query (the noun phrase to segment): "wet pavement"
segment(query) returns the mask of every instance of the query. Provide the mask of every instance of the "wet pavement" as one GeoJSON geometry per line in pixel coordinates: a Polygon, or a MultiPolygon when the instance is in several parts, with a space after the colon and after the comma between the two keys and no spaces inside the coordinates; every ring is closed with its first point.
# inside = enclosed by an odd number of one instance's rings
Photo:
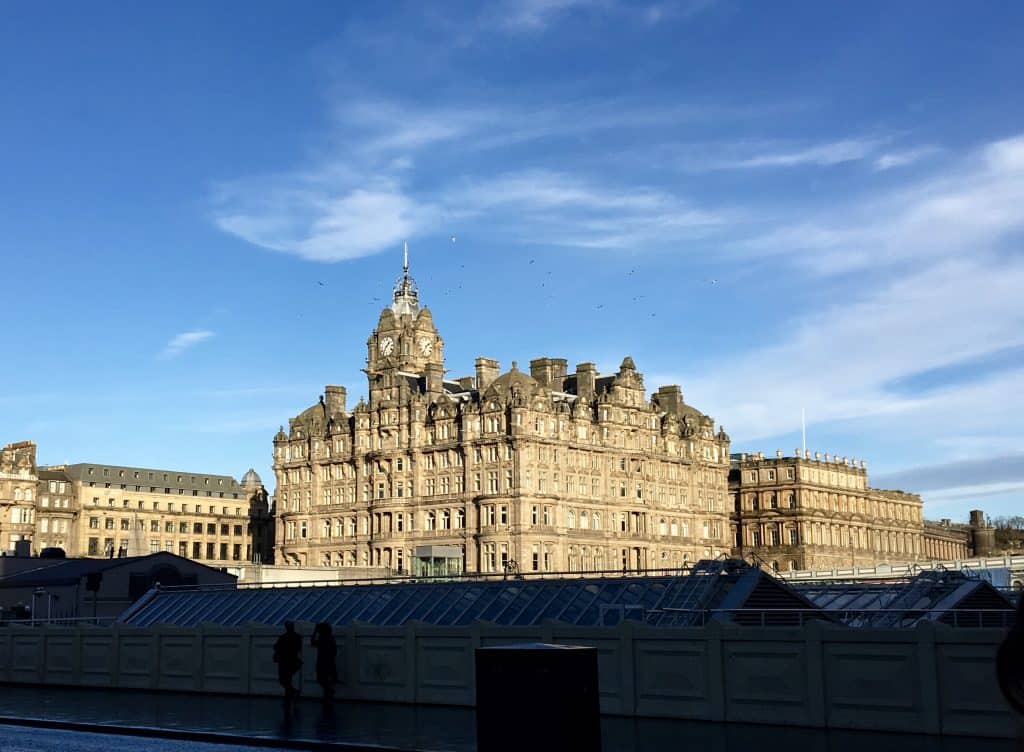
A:
{"type": "MultiPolygon", "coordinates": [[[[25,752],[58,748],[66,752],[108,752],[113,747],[154,752],[212,752],[263,748],[338,749],[380,748],[413,752],[475,752],[476,712],[472,708],[371,703],[336,702],[327,712],[316,699],[302,699],[288,715],[277,698],[186,694],[75,688],[0,685],[0,752],[25,752]],[[97,731],[142,729],[145,734],[187,735],[190,739],[116,738],[90,730],[66,731],[4,725],[4,718],[46,723],[95,724],[97,731]],[[205,744],[207,734],[225,743],[205,744]]],[[[1007,752],[1022,749],[1018,742],[1008,740],[944,737],[891,733],[836,731],[788,727],[612,717],[602,717],[602,736],[604,752],[748,752],[752,749],[798,749],[802,752],[968,752],[1007,752]]],[[[537,750],[544,750],[544,729],[538,728],[537,750]]],[[[529,719],[509,718],[509,723],[529,723],[529,719]]]]}
{"type": "Polygon", "coordinates": [[[130,748],[134,752],[264,752],[265,748],[161,739],[132,739],[129,746],[123,737],[110,734],[90,733],[42,728],[30,728],[0,725],[0,752],[51,752],[58,749],[67,752],[110,752],[114,749],[130,748]]]}

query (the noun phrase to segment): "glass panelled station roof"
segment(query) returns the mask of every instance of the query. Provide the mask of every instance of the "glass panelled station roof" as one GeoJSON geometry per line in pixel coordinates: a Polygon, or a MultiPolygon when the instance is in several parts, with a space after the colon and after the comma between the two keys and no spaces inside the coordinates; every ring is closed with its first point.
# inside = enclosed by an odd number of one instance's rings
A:
{"type": "Polygon", "coordinates": [[[355,622],[396,627],[412,620],[437,625],[467,625],[477,621],[508,625],[535,625],[547,620],[579,625],[613,625],[626,618],[663,626],[701,623],[721,610],[743,608],[749,597],[769,591],[788,609],[813,610],[815,606],[784,584],[756,568],[739,562],[700,562],[686,574],[675,576],[623,576],[558,579],[507,579],[495,581],[468,580],[304,587],[233,589],[154,589],[122,616],[121,622],[141,626],[163,623],[190,627],[204,622],[230,626],[253,622],[275,626],[289,620],[342,625],[355,622]]]}
{"type": "MultiPolygon", "coordinates": [[[[958,620],[944,617],[959,609],[977,615],[979,610],[990,610],[1001,624],[1013,613],[1010,601],[987,583],[956,573],[924,573],[906,583],[802,583],[796,587],[740,560],[701,561],[679,575],[589,576],[555,579],[412,581],[391,583],[227,589],[209,588],[153,589],[121,616],[121,623],[138,626],[161,624],[192,626],[204,623],[233,626],[251,623],[279,625],[286,621],[325,622],[335,625],[358,623],[398,627],[412,621],[447,626],[485,622],[503,625],[535,625],[549,620],[581,626],[614,625],[627,618],[660,627],[697,626],[715,620],[745,625],[796,625],[810,618],[841,622],[853,626],[910,626],[924,618],[959,624],[958,620]]],[[[976,626],[997,626],[990,618],[976,626]]]]}

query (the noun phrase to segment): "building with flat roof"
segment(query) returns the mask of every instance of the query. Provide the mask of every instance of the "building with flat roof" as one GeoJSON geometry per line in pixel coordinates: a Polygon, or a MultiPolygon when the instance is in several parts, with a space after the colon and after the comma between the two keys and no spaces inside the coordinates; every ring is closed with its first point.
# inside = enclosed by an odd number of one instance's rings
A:
{"type": "Polygon", "coordinates": [[[729,483],[733,509],[731,525],[736,556],[755,558],[778,570],[827,569],[841,567],[870,566],[881,563],[904,563],[934,559],[953,560],[991,553],[988,540],[993,537],[980,511],[971,512],[972,525],[954,526],[947,520],[937,524],[924,520],[921,496],[901,491],[872,488],[869,483],[866,463],[824,453],[797,450],[792,456],[783,456],[779,450],[773,458],[759,453],[733,455],[729,483]]]}
{"type": "Polygon", "coordinates": [[[258,474],[249,469],[241,482],[230,476],[97,463],[81,463],[36,467],[36,445],[29,441],[7,445],[0,453],[0,539],[11,553],[37,554],[47,547],[62,548],[68,557],[119,558],[163,552],[216,565],[251,562],[272,563],[274,527],[269,497],[258,474]]]}

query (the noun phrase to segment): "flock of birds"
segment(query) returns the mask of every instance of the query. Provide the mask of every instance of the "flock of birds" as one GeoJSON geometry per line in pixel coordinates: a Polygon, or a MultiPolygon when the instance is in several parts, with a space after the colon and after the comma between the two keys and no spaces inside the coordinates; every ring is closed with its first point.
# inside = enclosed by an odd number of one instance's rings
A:
{"type": "MultiPolygon", "coordinates": [[[[464,285],[460,284],[454,287],[445,288],[442,293],[445,297],[462,290],[464,285]]],[[[540,288],[546,288],[552,274],[552,270],[547,270],[539,284],[540,288]]],[[[703,286],[716,287],[720,281],[716,278],[708,278],[703,280],[703,286]]],[[[365,304],[379,306],[385,299],[380,296],[374,296],[365,304]]],[[[640,294],[631,297],[631,302],[636,304],[646,299],[647,295],[640,294]]],[[[607,306],[603,303],[598,303],[593,306],[597,310],[602,310],[607,306]]],[[[527,262],[527,266],[532,266],[536,264],[537,258],[530,258],[527,262]]],[[[633,268],[627,272],[626,277],[633,277],[637,270],[633,268]]],[[[328,283],[322,280],[317,280],[316,284],[321,287],[326,287],[328,283]]],[[[450,240],[453,244],[457,242],[457,235],[451,235],[450,240]]],[[[554,297],[553,293],[549,293],[545,297],[548,301],[554,297]]],[[[651,312],[650,317],[655,318],[658,314],[651,312]]],[[[432,275],[426,274],[425,279],[430,280],[432,275]]],[[[465,269],[465,264],[460,264],[459,269],[465,269]]]]}

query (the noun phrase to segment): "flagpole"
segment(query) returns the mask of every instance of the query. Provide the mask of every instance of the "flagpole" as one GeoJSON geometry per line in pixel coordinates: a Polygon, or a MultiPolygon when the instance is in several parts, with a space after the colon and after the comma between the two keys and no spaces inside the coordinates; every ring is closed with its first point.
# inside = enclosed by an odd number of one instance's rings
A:
{"type": "Polygon", "coordinates": [[[805,409],[801,408],[802,445],[803,452],[806,457],[806,422],[805,409]]]}

